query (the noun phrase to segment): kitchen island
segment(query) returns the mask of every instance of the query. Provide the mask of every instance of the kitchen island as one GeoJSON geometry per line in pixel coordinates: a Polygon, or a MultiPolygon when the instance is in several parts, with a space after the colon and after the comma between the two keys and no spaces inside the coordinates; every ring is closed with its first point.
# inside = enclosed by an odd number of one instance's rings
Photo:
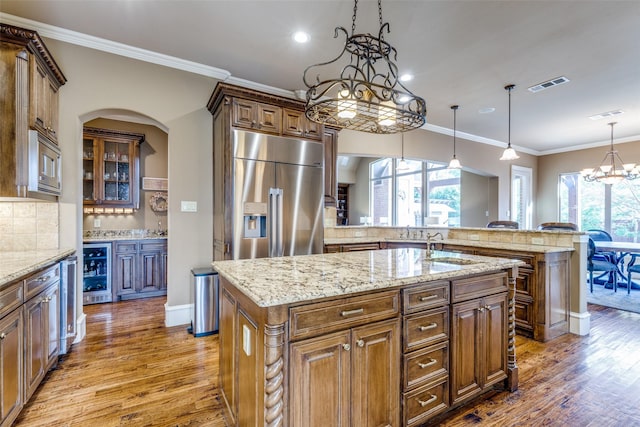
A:
{"type": "Polygon", "coordinates": [[[217,261],[212,264],[220,275],[220,383],[230,425],[301,426],[421,425],[497,386],[513,391],[517,389],[518,380],[515,349],[514,293],[518,266],[522,261],[435,251],[428,255],[426,250],[412,248],[231,261],[217,261]]]}

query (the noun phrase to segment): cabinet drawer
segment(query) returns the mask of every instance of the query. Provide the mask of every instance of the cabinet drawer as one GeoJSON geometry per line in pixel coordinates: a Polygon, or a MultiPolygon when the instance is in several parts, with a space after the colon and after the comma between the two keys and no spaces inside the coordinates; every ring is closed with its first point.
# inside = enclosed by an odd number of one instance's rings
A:
{"type": "Polygon", "coordinates": [[[404,320],[404,350],[405,352],[440,341],[448,339],[449,331],[449,306],[429,310],[424,313],[408,316],[404,320]]]}
{"type": "Polygon", "coordinates": [[[23,281],[19,281],[10,285],[1,291],[0,292],[0,318],[3,318],[7,314],[15,308],[19,307],[23,302],[23,281]]]}
{"type": "Polygon", "coordinates": [[[115,252],[118,253],[125,253],[136,252],[138,248],[138,243],[133,241],[119,242],[115,241],[115,252]]]}
{"type": "Polygon", "coordinates": [[[452,302],[457,302],[492,294],[500,292],[504,292],[508,290],[508,278],[506,273],[496,273],[498,274],[487,275],[452,281],[451,288],[452,302]]]}
{"type": "Polygon", "coordinates": [[[54,264],[54,265],[39,272],[31,276],[25,280],[25,301],[26,301],[53,283],[60,280],[60,269],[59,264],[54,264]]]}
{"type": "Polygon", "coordinates": [[[441,282],[429,283],[412,288],[403,290],[403,313],[411,313],[422,310],[426,308],[441,306],[449,304],[449,281],[443,281],[441,282]]]}
{"type": "Polygon", "coordinates": [[[404,388],[407,389],[413,388],[421,383],[425,383],[437,377],[448,374],[449,370],[449,344],[447,340],[445,342],[428,347],[422,350],[415,351],[405,356],[403,369],[404,375],[404,388]]]}
{"type": "Polygon", "coordinates": [[[446,377],[445,377],[403,395],[403,403],[404,425],[409,427],[423,424],[431,417],[444,411],[449,408],[449,383],[446,377]]]}
{"type": "Polygon", "coordinates": [[[392,292],[383,292],[367,296],[348,298],[336,301],[332,301],[290,308],[290,334],[291,340],[339,330],[392,317],[399,315],[399,292],[392,292]]]}
{"type": "Polygon", "coordinates": [[[140,244],[140,251],[147,251],[162,252],[166,251],[166,241],[154,241],[148,242],[142,241],[140,244]]]}

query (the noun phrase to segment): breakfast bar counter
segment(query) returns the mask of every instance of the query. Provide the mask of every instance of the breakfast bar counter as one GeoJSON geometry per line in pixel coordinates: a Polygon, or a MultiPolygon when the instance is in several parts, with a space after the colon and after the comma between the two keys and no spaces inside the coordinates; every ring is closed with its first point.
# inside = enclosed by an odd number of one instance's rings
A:
{"type": "Polygon", "coordinates": [[[230,425],[371,425],[414,426],[444,415],[448,411],[495,387],[516,391],[518,381],[515,354],[514,299],[518,260],[409,248],[246,260],[217,261],[212,264],[220,276],[220,383],[230,425]]]}

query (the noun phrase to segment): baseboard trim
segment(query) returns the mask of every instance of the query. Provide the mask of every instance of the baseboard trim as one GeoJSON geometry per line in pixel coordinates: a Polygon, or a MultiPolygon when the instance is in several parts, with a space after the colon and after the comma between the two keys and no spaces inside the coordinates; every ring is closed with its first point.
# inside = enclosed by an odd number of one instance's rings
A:
{"type": "Polygon", "coordinates": [[[77,331],[75,339],[72,344],[78,343],[84,339],[86,335],[86,321],[87,317],[85,313],[82,313],[80,317],[76,320],[76,331],[77,331]]]}
{"type": "Polygon", "coordinates": [[[590,313],[587,311],[582,313],[570,312],[570,327],[569,329],[570,333],[584,336],[589,334],[590,328],[590,313]]]}
{"type": "Polygon", "coordinates": [[[187,325],[191,323],[192,312],[193,308],[193,304],[189,304],[174,306],[170,306],[165,302],[165,326],[168,327],[183,325],[187,325]]]}

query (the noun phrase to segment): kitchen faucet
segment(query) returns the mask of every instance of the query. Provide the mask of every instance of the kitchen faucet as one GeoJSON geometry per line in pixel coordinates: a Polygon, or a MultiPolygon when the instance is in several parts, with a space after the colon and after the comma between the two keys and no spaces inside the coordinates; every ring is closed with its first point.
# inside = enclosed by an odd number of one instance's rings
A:
{"type": "Polygon", "coordinates": [[[426,237],[427,241],[427,255],[426,253],[427,258],[431,258],[431,249],[432,251],[431,244],[431,239],[436,238],[434,237],[440,236],[440,240],[444,240],[444,239],[443,235],[439,232],[437,232],[432,234],[428,233],[427,233],[426,237]]]}

